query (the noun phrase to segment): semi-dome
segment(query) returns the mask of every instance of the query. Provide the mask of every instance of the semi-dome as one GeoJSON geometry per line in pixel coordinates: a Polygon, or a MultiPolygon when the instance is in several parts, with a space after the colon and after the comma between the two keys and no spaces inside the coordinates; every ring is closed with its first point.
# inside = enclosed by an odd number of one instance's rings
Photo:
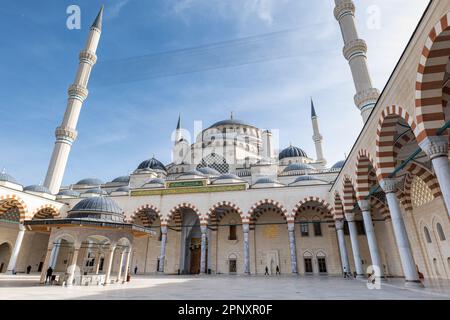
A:
{"type": "Polygon", "coordinates": [[[80,193],[76,191],[68,189],[66,190],[62,190],[56,195],[58,196],[62,196],[75,197],[79,197],[80,193]]]}
{"type": "Polygon", "coordinates": [[[165,180],[160,178],[155,178],[151,179],[147,182],[145,183],[148,184],[159,184],[163,185],[165,184],[165,180]]]}
{"type": "Polygon", "coordinates": [[[95,178],[86,178],[77,182],[76,185],[91,185],[89,186],[102,185],[104,182],[102,180],[95,178]]]}
{"type": "Polygon", "coordinates": [[[315,181],[328,182],[326,181],[313,176],[309,175],[302,175],[304,176],[297,177],[294,181],[293,183],[305,181],[315,181]]]}
{"type": "Polygon", "coordinates": [[[16,179],[12,176],[4,172],[0,172],[0,181],[5,182],[9,182],[15,184],[19,184],[16,179]]]}
{"type": "Polygon", "coordinates": [[[28,186],[25,186],[23,190],[25,191],[41,193],[51,194],[51,191],[47,188],[43,186],[39,185],[32,185],[28,186]]]}
{"type": "Polygon", "coordinates": [[[332,169],[339,169],[343,167],[345,163],[345,160],[341,160],[337,162],[332,166],[332,169]]]}
{"type": "Polygon", "coordinates": [[[93,188],[89,189],[83,192],[83,193],[88,194],[94,194],[103,195],[107,195],[107,192],[99,188],[93,188]]]}
{"type": "Polygon", "coordinates": [[[292,145],[282,150],[279,154],[279,160],[281,160],[285,158],[298,157],[308,157],[305,151],[298,147],[292,146],[292,145]]]}
{"type": "Polygon", "coordinates": [[[137,169],[138,170],[150,169],[157,170],[167,171],[165,166],[158,160],[156,158],[152,157],[153,158],[144,161],[140,163],[137,169]]]}
{"type": "Polygon", "coordinates": [[[294,163],[290,164],[283,170],[284,172],[299,171],[310,170],[314,170],[314,167],[308,164],[302,163],[294,163]]]}
{"type": "Polygon", "coordinates": [[[101,220],[107,222],[123,222],[124,217],[123,210],[119,207],[117,203],[110,199],[105,197],[92,197],[79,201],[68,213],[68,218],[101,220]]]}
{"type": "Polygon", "coordinates": [[[206,175],[208,175],[219,176],[221,173],[215,169],[210,167],[201,167],[203,168],[198,168],[197,170],[202,173],[206,175]]]}
{"type": "Polygon", "coordinates": [[[118,177],[111,181],[113,183],[128,183],[130,179],[130,176],[126,175],[128,176],[122,176],[118,177]]]}

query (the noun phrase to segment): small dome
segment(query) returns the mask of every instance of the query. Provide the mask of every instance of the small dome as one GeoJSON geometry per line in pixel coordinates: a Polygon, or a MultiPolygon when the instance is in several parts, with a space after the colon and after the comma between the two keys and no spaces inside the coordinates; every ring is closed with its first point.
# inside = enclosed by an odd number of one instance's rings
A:
{"type": "Polygon", "coordinates": [[[294,182],[294,183],[304,181],[316,181],[327,182],[327,181],[320,179],[319,179],[316,177],[309,175],[302,175],[304,176],[297,177],[294,182]]]}
{"type": "Polygon", "coordinates": [[[83,192],[83,193],[87,194],[85,193],[88,193],[103,195],[107,195],[107,192],[99,188],[92,188],[90,189],[89,189],[83,192]]]}
{"type": "Polygon", "coordinates": [[[315,170],[313,169],[315,168],[310,165],[303,163],[293,163],[289,165],[283,170],[283,172],[298,171],[311,170],[315,170]]]}
{"type": "Polygon", "coordinates": [[[154,179],[150,179],[146,184],[159,184],[163,185],[165,184],[165,180],[160,178],[152,178],[154,179]]]}
{"type": "Polygon", "coordinates": [[[266,177],[261,178],[257,179],[255,183],[253,184],[268,184],[279,183],[279,182],[273,179],[266,177]]]}
{"type": "Polygon", "coordinates": [[[93,186],[97,185],[102,185],[103,183],[103,181],[99,179],[95,178],[86,178],[77,182],[76,185],[89,185],[93,186]]]}
{"type": "Polygon", "coordinates": [[[153,157],[152,158],[144,161],[140,163],[137,169],[138,170],[149,169],[158,170],[167,171],[165,166],[158,160],[153,157]]]}
{"type": "Polygon", "coordinates": [[[106,221],[113,222],[123,222],[123,210],[119,207],[117,203],[110,199],[105,197],[92,197],[79,201],[68,213],[68,218],[93,219],[106,221]]]}
{"type": "Polygon", "coordinates": [[[332,167],[332,169],[339,169],[343,167],[345,163],[345,160],[343,160],[336,162],[332,167]]]}
{"type": "Polygon", "coordinates": [[[242,180],[241,178],[234,174],[223,174],[219,176],[216,180],[235,179],[233,180],[242,180]]]}
{"type": "Polygon", "coordinates": [[[130,187],[126,186],[121,187],[117,188],[114,192],[128,192],[130,191],[130,187]]]}
{"type": "Polygon", "coordinates": [[[16,184],[19,184],[15,178],[8,174],[4,172],[0,172],[0,181],[4,182],[8,182],[16,184]]]}
{"type": "Polygon", "coordinates": [[[203,168],[198,168],[197,170],[202,173],[206,175],[219,176],[221,173],[215,169],[210,167],[201,167],[203,168]]]}
{"type": "Polygon", "coordinates": [[[39,185],[31,185],[26,187],[22,190],[26,191],[42,193],[51,194],[51,191],[47,188],[43,186],[39,185]]]}
{"type": "Polygon", "coordinates": [[[119,177],[118,177],[111,181],[113,183],[128,183],[130,179],[130,176],[121,176],[119,177]]]}
{"type": "Polygon", "coordinates": [[[67,189],[69,190],[62,190],[56,195],[61,196],[66,196],[75,197],[79,197],[80,193],[73,190],[67,189]]]}
{"type": "Polygon", "coordinates": [[[290,146],[286,148],[279,153],[279,160],[281,160],[285,158],[298,157],[308,157],[305,151],[304,151],[300,148],[294,146],[290,146]]]}

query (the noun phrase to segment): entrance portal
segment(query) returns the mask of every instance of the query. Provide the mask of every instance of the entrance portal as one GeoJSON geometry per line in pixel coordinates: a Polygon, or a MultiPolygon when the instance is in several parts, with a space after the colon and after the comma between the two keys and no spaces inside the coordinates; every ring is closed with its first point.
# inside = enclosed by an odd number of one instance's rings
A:
{"type": "Polygon", "coordinates": [[[8,243],[4,242],[6,243],[1,244],[0,247],[0,273],[2,273],[6,272],[7,266],[9,262],[11,254],[11,249],[8,243]]]}

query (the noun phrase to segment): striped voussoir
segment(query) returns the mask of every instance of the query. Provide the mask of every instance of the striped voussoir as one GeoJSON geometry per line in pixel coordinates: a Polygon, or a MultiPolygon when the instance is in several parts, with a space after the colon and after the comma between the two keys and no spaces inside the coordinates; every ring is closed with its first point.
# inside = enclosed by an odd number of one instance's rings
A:
{"type": "Polygon", "coordinates": [[[390,217],[390,213],[389,209],[386,204],[379,200],[378,198],[374,197],[370,197],[369,201],[372,208],[377,209],[380,213],[383,219],[389,218],[390,217]]]}
{"type": "Polygon", "coordinates": [[[344,210],[341,197],[336,191],[335,195],[334,204],[334,217],[332,217],[336,220],[337,219],[343,219],[344,217],[344,210]]]}
{"type": "Polygon", "coordinates": [[[208,223],[208,216],[206,215],[202,215],[196,206],[190,203],[183,202],[183,203],[177,205],[173,208],[170,211],[167,221],[172,220],[176,226],[181,227],[182,221],[181,209],[190,209],[196,213],[200,221],[201,226],[202,225],[207,225],[208,223]]]}
{"type": "Polygon", "coordinates": [[[0,215],[4,214],[5,213],[9,210],[13,208],[17,208],[19,216],[19,221],[22,222],[24,221],[26,217],[27,207],[26,203],[21,199],[17,196],[13,194],[14,195],[4,195],[0,196],[0,215]]]}
{"type": "Polygon", "coordinates": [[[211,221],[211,223],[215,224],[219,223],[224,216],[229,213],[233,211],[238,213],[241,218],[243,217],[243,211],[235,204],[231,202],[227,201],[220,201],[212,206],[208,211],[208,216],[211,221]],[[216,209],[218,209],[219,208],[225,208],[230,210],[224,210],[222,213],[218,214],[216,209]]]}
{"type": "MultiPolygon", "coordinates": [[[[412,181],[413,177],[416,176],[423,180],[430,189],[432,193],[435,198],[442,196],[442,195],[437,177],[429,170],[423,166],[417,163],[413,162],[409,163],[405,169],[408,173],[409,172],[412,177],[409,181],[409,188],[410,188],[412,181]]],[[[406,184],[405,182],[405,186],[406,188],[406,184]]]]}
{"type": "Polygon", "coordinates": [[[411,128],[414,133],[416,133],[416,125],[413,119],[405,109],[399,106],[393,105],[391,106],[387,106],[382,112],[378,124],[376,138],[377,177],[380,181],[385,178],[386,178],[391,174],[395,167],[394,146],[394,139],[398,129],[396,128],[399,118],[405,121],[411,128]]]}
{"type": "Polygon", "coordinates": [[[437,22],[430,32],[423,48],[418,68],[416,83],[416,110],[417,126],[418,130],[417,139],[419,143],[427,137],[436,135],[436,131],[443,125],[445,119],[445,115],[443,111],[448,99],[448,89],[443,89],[444,81],[450,54],[450,11],[437,22]]]}
{"type": "Polygon", "coordinates": [[[396,158],[402,148],[406,145],[412,141],[416,140],[415,139],[414,133],[412,131],[408,131],[400,137],[394,144],[394,149],[393,153],[394,159],[396,158]]]}
{"type": "Polygon", "coordinates": [[[158,217],[161,219],[161,224],[163,219],[161,216],[160,210],[155,206],[150,204],[145,204],[147,205],[143,205],[134,211],[133,215],[131,217],[131,222],[139,224],[139,222],[146,227],[150,227],[158,217]]]}
{"type": "MultiPolygon", "coordinates": [[[[409,183],[409,191],[406,186],[406,184],[404,190],[397,190],[396,194],[399,201],[405,211],[412,211],[413,209],[412,205],[411,194],[410,190],[411,186],[410,181],[409,183]]],[[[412,181],[412,177],[409,174],[405,179],[405,184],[408,183],[407,180],[410,178],[412,181]]]]}
{"type": "Polygon", "coordinates": [[[34,210],[31,216],[31,219],[50,219],[56,217],[60,214],[58,210],[55,205],[49,204],[45,204],[34,210]]]}
{"type": "Polygon", "coordinates": [[[369,153],[365,150],[360,150],[358,153],[356,169],[356,196],[357,200],[362,200],[366,198],[369,194],[371,183],[371,178],[370,173],[376,171],[376,167],[374,167],[372,159],[369,153]],[[373,170],[370,169],[373,168],[373,170]]]}
{"type": "Polygon", "coordinates": [[[331,205],[327,202],[321,198],[317,197],[310,196],[310,197],[305,198],[296,204],[293,209],[291,215],[295,217],[297,214],[303,212],[308,211],[308,209],[319,212],[320,211],[325,214],[330,215],[328,214],[333,215],[333,209],[331,205]],[[310,202],[314,202],[320,205],[317,206],[311,206],[305,205],[310,202]]]}
{"type": "Polygon", "coordinates": [[[351,212],[353,209],[357,200],[356,197],[352,181],[350,177],[346,176],[344,177],[343,190],[343,194],[344,192],[343,199],[343,204],[344,212],[351,212]]]}
{"type": "Polygon", "coordinates": [[[283,206],[282,204],[277,201],[275,201],[271,199],[265,199],[259,201],[252,206],[251,207],[248,213],[248,216],[250,220],[250,223],[253,223],[262,215],[263,211],[259,208],[264,205],[268,205],[272,206],[276,208],[276,212],[282,216],[285,220],[287,217],[287,211],[283,206]]]}

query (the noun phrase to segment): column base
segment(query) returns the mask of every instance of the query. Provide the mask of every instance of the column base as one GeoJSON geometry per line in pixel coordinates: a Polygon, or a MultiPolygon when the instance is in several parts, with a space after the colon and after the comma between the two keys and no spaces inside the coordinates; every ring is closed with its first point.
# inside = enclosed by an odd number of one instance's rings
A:
{"type": "Polygon", "coordinates": [[[405,287],[410,288],[425,288],[425,287],[421,281],[419,280],[405,280],[405,287]]]}

